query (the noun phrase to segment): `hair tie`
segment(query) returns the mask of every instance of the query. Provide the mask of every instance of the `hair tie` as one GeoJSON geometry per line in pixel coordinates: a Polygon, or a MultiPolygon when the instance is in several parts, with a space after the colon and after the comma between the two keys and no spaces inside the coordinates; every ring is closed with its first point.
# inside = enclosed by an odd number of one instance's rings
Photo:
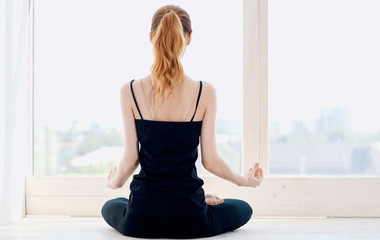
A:
{"type": "Polygon", "coordinates": [[[170,13],[171,11],[170,10],[166,13],[170,13]]]}

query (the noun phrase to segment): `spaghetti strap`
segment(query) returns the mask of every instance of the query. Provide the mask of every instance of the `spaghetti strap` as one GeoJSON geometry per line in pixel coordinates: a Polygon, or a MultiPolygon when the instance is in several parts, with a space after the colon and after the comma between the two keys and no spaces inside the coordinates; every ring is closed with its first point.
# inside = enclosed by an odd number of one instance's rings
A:
{"type": "Polygon", "coordinates": [[[191,123],[192,122],[197,110],[198,105],[202,89],[202,81],[200,81],[200,86],[197,100],[196,107],[195,111],[191,119],[191,123]]]}
{"type": "Polygon", "coordinates": [[[133,89],[132,84],[135,79],[134,79],[130,82],[130,86],[133,98],[137,109],[141,118],[142,120],[143,118],[140,111],[135,97],[133,89]]]}

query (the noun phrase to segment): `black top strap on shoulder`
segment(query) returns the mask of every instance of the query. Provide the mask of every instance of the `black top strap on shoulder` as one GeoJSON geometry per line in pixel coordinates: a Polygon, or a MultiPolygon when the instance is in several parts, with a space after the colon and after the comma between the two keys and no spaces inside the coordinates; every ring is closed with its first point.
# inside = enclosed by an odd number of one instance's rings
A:
{"type": "Polygon", "coordinates": [[[141,118],[142,120],[143,118],[140,111],[135,97],[133,89],[132,84],[135,79],[134,79],[130,82],[130,86],[133,98],[137,109],[141,118]]]}
{"type": "Polygon", "coordinates": [[[191,119],[191,123],[192,122],[197,110],[198,105],[201,94],[202,88],[202,81],[200,81],[200,86],[197,100],[196,107],[195,111],[191,119]]]}

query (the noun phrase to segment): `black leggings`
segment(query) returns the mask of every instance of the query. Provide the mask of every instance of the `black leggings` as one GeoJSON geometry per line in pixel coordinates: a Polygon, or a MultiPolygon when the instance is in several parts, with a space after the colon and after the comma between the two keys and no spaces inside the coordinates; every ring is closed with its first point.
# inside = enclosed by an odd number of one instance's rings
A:
{"type": "Polygon", "coordinates": [[[127,236],[143,238],[190,238],[209,237],[237,229],[247,223],[251,218],[253,211],[249,204],[244,201],[236,199],[224,199],[223,203],[219,205],[208,205],[206,213],[202,215],[194,216],[146,216],[133,214],[127,211],[128,199],[121,197],[107,201],[101,209],[102,216],[108,224],[122,234],[127,236]]]}

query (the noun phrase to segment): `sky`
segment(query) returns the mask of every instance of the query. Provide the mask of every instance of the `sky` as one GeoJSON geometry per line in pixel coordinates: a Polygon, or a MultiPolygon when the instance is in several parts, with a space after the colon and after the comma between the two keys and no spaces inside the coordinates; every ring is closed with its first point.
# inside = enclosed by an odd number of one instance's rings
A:
{"type": "MultiPolygon", "coordinates": [[[[210,82],[216,87],[218,99],[218,118],[242,119],[243,35],[243,1],[178,1],[70,0],[66,1],[50,0],[35,0],[35,50],[35,120],[38,125],[47,124],[53,128],[67,129],[75,119],[85,128],[89,122],[97,122],[104,126],[122,129],[119,94],[120,87],[128,81],[148,75],[153,58],[151,44],[148,37],[152,16],[160,6],[171,3],[183,7],[191,17],[193,29],[193,39],[183,58],[184,71],[194,79],[210,82]]],[[[350,0],[268,0],[268,70],[269,92],[269,122],[279,122],[285,130],[293,118],[308,121],[317,119],[322,111],[337,106],[349,106],[351,127],[356,131],[374,131],[380,129],[380,101],[378,91],[380,84],[380,13],[380,2],[375,0],[354,1],[350,0]]]]}

